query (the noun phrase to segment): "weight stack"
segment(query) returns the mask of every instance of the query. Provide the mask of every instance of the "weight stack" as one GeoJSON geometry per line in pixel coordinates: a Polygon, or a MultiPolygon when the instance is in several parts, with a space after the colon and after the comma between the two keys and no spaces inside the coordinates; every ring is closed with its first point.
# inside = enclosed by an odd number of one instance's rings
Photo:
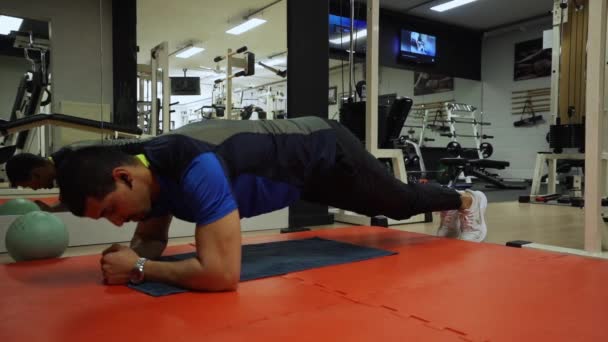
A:
{"type": "Polygon", "coordinates": [[[579,148],[579,150],[584,151],[585,143],[585,128],[584,124],[571,124],[567,125],[551,125],[549,139],[550,147],[554,149],[556,153],[561,153],[563,148],[579,148]]]}

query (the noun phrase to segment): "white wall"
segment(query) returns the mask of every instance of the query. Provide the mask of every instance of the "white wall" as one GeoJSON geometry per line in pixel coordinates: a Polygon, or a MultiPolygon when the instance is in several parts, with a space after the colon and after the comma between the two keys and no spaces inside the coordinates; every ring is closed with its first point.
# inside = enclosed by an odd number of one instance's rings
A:
{"type": "Polygon", "coordinates": [[[30,67],[30,63],[24,58],[4,56],[0,56],[0,119],[8,120],[14,103],[17,92],[17,88],[24,74],[30,67]]]}
{"type": "Polygon", "coordinates": [[[510,161],[511,167],[499,173],[504,177],[523,178],[532,178],[537,151],[549,151],[549,146],[545,139],[551,120],[551,113],[542,113],[545,119],[545,123],[530,127],[514,127],[512,123],[520,119],[520,115],[511,115],[511,97],[512,91],[550,87],[550,77],[521,81],[513,81],[514,49],[516,43],[536,38],[542,37],[542,31],[550,27],[539,26],[535,28],[529,28],[525,31],[516,31],[484,40],[482,51],[483,106],[487,119],[493,123],[487,130],[488,134],[496,136],[493,143],[495,149],[495,153],[492,159],[510,161]]]}

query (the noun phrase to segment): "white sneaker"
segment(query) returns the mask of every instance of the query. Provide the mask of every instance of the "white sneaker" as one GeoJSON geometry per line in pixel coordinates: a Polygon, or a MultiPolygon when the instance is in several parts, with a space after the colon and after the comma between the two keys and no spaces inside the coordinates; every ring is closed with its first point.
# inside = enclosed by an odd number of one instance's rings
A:
{"type": "Polygon", "coordinates": [[[458,238],[461,234],[460,227],[459,210],[451,210],[449,211],[444,211],[440,212],[440,225],[437,231],[437,236],[443,237],[454,238],[458,238]]]}
{"type": "Polygon", "coordinates": [[[475,242],[481,242],[486,238],[487,232],[487,227],[485,221],[485,213],[487,206],[487,198],[482,192],[477,191],[465,190],[472,195],[473,201],[471,207],[460,211],[460,228],[462,232],[460,238],[464,240],[475,242]]]}

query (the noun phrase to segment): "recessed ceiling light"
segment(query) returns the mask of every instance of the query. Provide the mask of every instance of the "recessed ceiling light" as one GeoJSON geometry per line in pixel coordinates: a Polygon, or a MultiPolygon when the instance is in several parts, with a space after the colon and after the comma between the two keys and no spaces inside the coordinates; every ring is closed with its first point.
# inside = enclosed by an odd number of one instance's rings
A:
{"type": "Polygon", "coordinates": [[[451,9],[465,5],[472,2],[476,1],[478,0],[454,0],[432,7],[431,10],[439,12],[443,12],[451,9]]]}
{"type": "Polygon", "coordinates": [[[2,15],[0,15],[0,34],[4,35],[8,35],[12,31],[18,31],[24,19],[20,18],[13,17],[2,15]]]}
{"type": "Polygon", "coordinates": [[[237,26],[227,31],[226,32],[226,33],[234,35],[239,35],[254,28],[263,24],[267,21],[265,20],[256,18],[252,18],[244,23],[237,26]]]}
{"type": "Polygon", "coordinates": [[[176,57],[181,58],[188,58],[205,50],[206,49],[202,48],[193,46],[186,49],[177,54],[176,53],[176,57]]]}

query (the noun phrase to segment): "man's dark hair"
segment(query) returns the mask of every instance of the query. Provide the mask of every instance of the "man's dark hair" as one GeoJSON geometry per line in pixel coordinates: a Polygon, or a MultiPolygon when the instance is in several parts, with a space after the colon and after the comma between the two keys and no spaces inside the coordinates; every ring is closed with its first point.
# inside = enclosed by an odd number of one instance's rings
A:
{"type": "Polygon", "coordinates": [[[43,167],[48,160],[43,157],[28,153],[20,153],[10,158],[6,163],[6,172],[8,179],[12,186],[16,186],[16,183],[25,182],[31,180],[31,174],[32,170],[39,167],[43,167]]]}
{"type": "Polygon", "coordinates": [[[134,156],[121,152],[116,149],[99,146],[88,147],[69,152],[64,157],[57,171],[57,182],[60,189],[60,198],[62,203],[76,216],[83,216],[86,208],[86,199],[90,197],[101,200],[116,188],[112,173],[113,169],[120,166],[134,165],[138,162],[134,156]]]}

